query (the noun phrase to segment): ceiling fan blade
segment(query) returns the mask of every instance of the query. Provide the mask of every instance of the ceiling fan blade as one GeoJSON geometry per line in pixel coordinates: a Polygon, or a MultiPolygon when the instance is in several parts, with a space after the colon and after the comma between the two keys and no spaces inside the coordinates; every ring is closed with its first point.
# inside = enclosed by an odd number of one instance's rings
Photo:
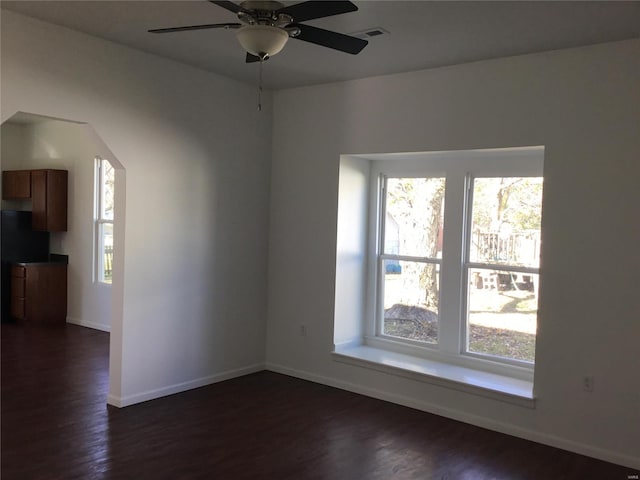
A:
{"type": "MultiPolygon", "coordinates": [[[[253,63],[261,61],[259,57],[247,52],[246,57],[246,63],[253,63]]],[[[263,60],[265,61],[269,60],[269,57],[267,57],[263,60]]]]}
{"type": "Polygon", "coordinates": [[[229,1],[225,1],[209,0],[211,4],[212,3],[228,10],[236,14],[244,10],[239,5],[233,2],[229,1]]]}
{"type": "Polygon", "coordinates": [[[167,33],[185,31],[207,29],[223,28],[227,29],[231,29],[240,28],[242,25],[239,23],[223,23],[221,24],[212,24],[196,25],[179,27],[175,27],[155,29],[148,30],[149,33],[167,33]]]}
{"type": "Polygon", "coordinates": [[[350,1],[308,1],[281,8],[276,12],[290,15],[296,23],[314,19],[320,18],[357,11],[358,7],[350,1]]]}
{"type": "Polygon", "coordinates": [[[368,43],[368,41],[351,36],[307,25],[299,24],[295,24],[301,31],[299,35],[293,38],[300,40],[352,54],[358,54],[368,43]]]}

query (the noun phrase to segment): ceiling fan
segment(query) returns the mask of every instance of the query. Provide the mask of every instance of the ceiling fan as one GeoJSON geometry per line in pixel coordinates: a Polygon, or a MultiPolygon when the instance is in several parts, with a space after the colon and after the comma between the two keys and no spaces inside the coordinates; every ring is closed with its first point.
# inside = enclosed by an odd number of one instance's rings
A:
{"type": "Polygon", "coordinates": [[[236,14],[241,23],[225,23],[196,25],[155,29],[149,30],[150,33],[168,33],[184,31],[221,28],[228,29],[237,29],[236,35],[239,42],[247,52],[246,62],[264,61],[282,50],[289,38],[293,38],[351,54],[357,54],[368,44],[366,40],[304,24],[300,22],[357,11],[358,7],[350,1],[308,1],[287,6],[277,1],[244,1],[239,4],[229,1],[208,1],[236,14]]]}

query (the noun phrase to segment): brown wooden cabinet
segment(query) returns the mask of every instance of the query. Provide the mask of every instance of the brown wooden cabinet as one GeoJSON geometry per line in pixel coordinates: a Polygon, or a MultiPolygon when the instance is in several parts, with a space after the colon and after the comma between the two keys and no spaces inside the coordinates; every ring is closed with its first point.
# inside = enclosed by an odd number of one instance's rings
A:
{"type": "Polygon", "coordinates": [[[37,170],[3,171],[3,189],[2,196],[4,200],[13,200],[32,199],[32,229],[40,231],[67,231],[67,225],[68,172],[64,170],[41,169],[37,170]]]}
{"type": "Polygon", "coordinates": [[[23,170],[21,171],[5,171],[2,175],[2,199],[27,199],[31,198],[31,171],[27,170],[23,170]]]}
{"type": "Polygon", "coordinates": [[[67,264],[61,263],[25,263],[11,266],[11,315],[15,318],[37,323],[58,323],[62,324],[66,323],[67,303],[67,264]]]}
{"type": "Polygon", "coordinates": [[[33,170],[31,173],[31,196],[33,205],[32,220],[32,230],[49,231],[67,231],[67,193],[68,175],[67,171],[59,170],[33,170]]]}

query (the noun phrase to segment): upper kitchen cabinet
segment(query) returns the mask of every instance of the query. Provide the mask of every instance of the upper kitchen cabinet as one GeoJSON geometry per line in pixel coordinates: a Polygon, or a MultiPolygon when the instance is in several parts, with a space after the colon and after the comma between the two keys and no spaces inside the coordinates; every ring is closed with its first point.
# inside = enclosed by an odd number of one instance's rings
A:
{"type": "Polygon", "coordinates": [[[33,230],[45,231],[67,231],[67,206],[68,172],[63,170],[33,170],[31,173],[31,195],[33,207],[32,214],[32,226],[33,230]]]}
{"type": "Polygon", "coordinates": [[[31,170],[22,170],[20,171],[5,171],[2,175],[2,198],[8,200],[14,200],[31,199],[31,170]]]}
{"type": "Polygon", "coordinates": [[[9,171],[3,172],[3,200],[32,199],[32,230],[55,232],[67,230],[67,207],[68,185],[68,172],[64,170],[41,169],[37,170],[9,171]]]}

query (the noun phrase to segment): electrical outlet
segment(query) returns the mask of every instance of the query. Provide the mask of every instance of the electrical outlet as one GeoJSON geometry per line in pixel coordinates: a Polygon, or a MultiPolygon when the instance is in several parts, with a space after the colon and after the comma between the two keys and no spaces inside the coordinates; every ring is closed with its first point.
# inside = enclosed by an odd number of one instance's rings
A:
{"type": "Polygon", "coordinates": [[[305,324],[300,324],[299,329],[299,335],[302,336],[306,336],[307,334],[307,328],[305,324]]]}
{"type": "Polygon", "coordinates": [[[583,390],[587,392],[592,392],[594,389],[594,380],[593,376],[589,375],[585,375],[582,380],[583,390]]]}

